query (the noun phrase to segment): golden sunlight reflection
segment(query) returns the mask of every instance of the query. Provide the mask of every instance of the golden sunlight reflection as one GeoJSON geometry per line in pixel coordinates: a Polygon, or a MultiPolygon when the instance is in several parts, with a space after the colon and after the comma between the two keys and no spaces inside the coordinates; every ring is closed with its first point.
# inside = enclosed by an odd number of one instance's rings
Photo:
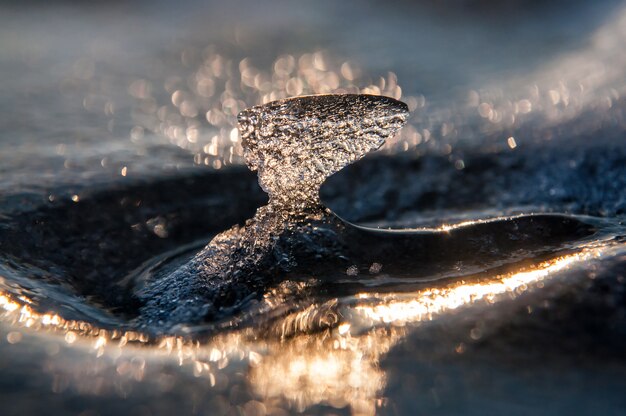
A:
{"type": "MultiPolygon", "coordinates": [[[[440,287],[420,290],[412,293],[380,294],[358,294],[347,301],[336,300],[322,305],[317,305],[275,320],[269,329],[246,328],[220,334],[208,340],[199,341],[177,336],[169,336],[156,339],[135,331],[105,330],[83,321],[66,320],[56,313],[38,313],[35,306],[7,292],[0,292],[0,318],[13,328],[7,337],[10,344],[19,344],[22,339],[19,328],[26,334],[31,329],[60,333],[64,343],[69,347],[91,351],[95,359],[110,359],[118,367],[118,377],[131,377],[141,381],[150,366],[159,366],[171,360],[207,381],[207,388],[223,388],[231,371],[241,371],[241,364],[230,370],[233,362],[243,363],[253,395],[267,405],[302,411],[313,405],[322,404],[340,408],[349,406],[353,414],[374,414],[384,401],[381,395],[385,386],[385,375],[378,365],[382,357],[406,335],[410,325],[432,320],[449,312],[478,303],[486,305],[520,295],[532,287],[541,287],[560,271],[603,255],[605,250],[591,247],[541,263],[531,268],[475,281],[463,281],[440,287]],[[311,321],[322,319],[327,325],[320,327],[311,321]]],[[[76,372],[74,383],[81,383],[82,373],[76,372]]]]}
{"type": "MultiPolygon", "coordinates": [[[[542,287],[542,281],[551,274],[564,269],[574,263],[581,262],[595,255],[591,252],[584,252],[565,256],[542,263],[532,270],[513,273],[509,275],[499,276],[486,282],[471,283],[461,282],[448,287],[427,289],[417,293],[406,295],[377,296],[375,306],[355,306],[355,312],[370,320],[377,322],[392,323],[396,325],[401,324],[431,320],[438,315],[474,303],[482,301],[493,303],[503,296],[515,296],[527,291],[534,283],[542,287]]],[[[364,295],[362,299],[366,299],[371,295],[364,295]]]]}
{"type": "Polygon", "coordinates": [[[378,366],[379,360],[405,333],[399,328],[377,328],[364,335],[352,337],[349,333],[340,334],[337,330],[330,334],[318,335],[304,335],[285,341],[275,353],[267,355],[251,366],[250,380],[257,394],[265,398],[284,398],[300,412],[315,404],[325,404],[338,408],[349,406],[353,414],[374,414],[380,394],[385,385],[385,374],[378,366]]]}

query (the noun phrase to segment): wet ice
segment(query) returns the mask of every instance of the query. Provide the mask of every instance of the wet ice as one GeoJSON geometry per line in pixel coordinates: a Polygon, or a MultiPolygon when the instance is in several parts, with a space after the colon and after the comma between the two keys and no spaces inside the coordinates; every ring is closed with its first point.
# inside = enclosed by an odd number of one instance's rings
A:
{"type": "Polygon", "coordinates": [[[191,324],[227,316],[261,295],[267,287],[298,264],[296,257],[305,252],[308,258],[340,257],[341,248],[334,234],[344,226],[320,204],[319,188],[329,176],[373,150],[378,148],[406,122],[409,110],[405,104],[389,97],[368,95],[336,94],[292,98],[277,101],[243,111],[238,117],[246,161],[251,169],[258,171],[259,184],[269,195],[269,204],[261,207],[243,227],[236,226],[218,235],[190,261],[173,273],[150,284],[139,294],[145,303],[140,320],[145,325],[168,329],[180,324],[191,324]]]}

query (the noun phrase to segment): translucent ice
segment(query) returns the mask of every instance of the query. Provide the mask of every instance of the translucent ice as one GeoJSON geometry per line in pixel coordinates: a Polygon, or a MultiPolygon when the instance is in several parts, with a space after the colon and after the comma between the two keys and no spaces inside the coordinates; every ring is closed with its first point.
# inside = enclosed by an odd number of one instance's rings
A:
{"type": "Polygon", "coordinates": [[[406,105],[394,99],[380,96],[347,94],[343,95],[324,95],[290,98],[251,108],[240,113],[238,118],[243,141],[246,161],[250,168],[258,171],[260,185],[270,196],[270,203],[297,208],[318,203],[319,188],[327,177],[359,159],[369,152],[378,148],[406,122],[408,110],[406,105]]]}
{"type": "Polygon", "coordinates": [[[385,97],[358,95],[327,95],[294,98],[271,103],[244,111],[238,116],[248,165],[259,172],[259,183],[270,195],[269,204],[258,209],[255,215],[242,227],[236,226],[218,235],[190,261],[174,272],[149,284],[140,296],[145,300],[140,323],[161,331],[176,330],[177,326],[230,317],[253,300],[261,298],[271,286],[284,279],[308,277],[320,282],[324,281],[373,279],[388,274],[397,278],[436,275],[464,263],[478,260],[485,263],[515,261],[521,253],[561,246],[564,242],[590,235],[595,230],[572,217],[550,214],[500,218],[489,221],[472,221],[455,226],[436,229],[382,230],[358,226],[342,221],[322,205],[318,195],[319,187],[327,177],[379,146],[406,121],[407,111],[405,104],[385,97]]]}
{"type": "Polygon", "coordinates": [[[319,188],[327,177],[379,147],[407,121],[407,105],[392,98],[368,95],[338,94],[297,97],[273,102],[242,111],[238,116],[247,164],[258,173],[260,186],[270,195],[269,204],[263,207],[242,227],[236,226],[218,235],[194,258],[173,273],[150,284],[140,295],[145,303],[142,312],[142,323],[167,329],[179,324],[188,324],[229,315],[249,300],[260,296],[267,287],[296,266],[306,265],[309,259],[332,259],[341,258],[342,247],[336,233],[344,226],[319,202],[319,188]]]}

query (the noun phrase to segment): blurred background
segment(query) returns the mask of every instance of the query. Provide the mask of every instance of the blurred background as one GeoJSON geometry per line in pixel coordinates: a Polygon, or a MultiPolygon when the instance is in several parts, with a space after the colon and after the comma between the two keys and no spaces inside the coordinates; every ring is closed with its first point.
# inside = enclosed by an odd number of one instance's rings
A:
{"type": "MultiPolygon", "coordinates": [[[[32,1],[2,4],[0,32],[0,66],[2,102],[0,148],[0,187],[5,197],[18,191],[27,194],[63,184],[66,193],[76,193],[88,177],[91,184],[121,176],[136,177],[202,166],[221,167],[242,162],[234,115],[243,108],[286,96],[343,91],[383,94],[403,99],[409,106],[413,117],[401,136],[387,145],[385,150],[451,153],[452,163],[463,164],[461,145],[499,147],[531,140],[542,140],[548,126],[560,125],[593,110],[613,122],[622,115],[609,112],[613,101],[621,99],[626,72],[626,54],[621,46],[626,36],[625,16],[621,1],[460,1],[382,2],[375,1],[357,2],[227,2],[191,1],[179,4],[164,1],[56,2],[32,1]],[[528,124],[530,128],[517,138],[513,133],[528,124]]],[[[577,129],[594,129],[587,117],[577,129]]]]}

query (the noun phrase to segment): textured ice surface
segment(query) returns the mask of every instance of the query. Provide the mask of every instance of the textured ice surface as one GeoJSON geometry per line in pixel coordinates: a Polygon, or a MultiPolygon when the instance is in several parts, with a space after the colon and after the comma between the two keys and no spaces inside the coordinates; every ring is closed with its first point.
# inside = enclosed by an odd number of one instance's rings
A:
{"type": "Polygon", "coordinates": [[[258,171],[260,185],[270,196],[270,203],[299,208],[319,202],[319,188],[325,179],[345,166],[361,158],[367,153],[378,148],[406,122],[408,115],[408,107],[395,99],[380,96],[344,94],[340,95],[324,95],[290,98],[251,108],[240,113],[238,117],[242,136],[246,162],[251,169],[258,171]]]}
{"type": "Polygon", "coordinates": [[[335,257],[340,257],[334,234],[342,225],[319,204],[319,188],[327,177],[379,147],[405,123],[409,111],[404,103],[382,96],[339,94],[298,97],[277,101],[243,111],[238,117],[248,166],[258,171],[260,184],[270,197],[269,204],[263,207],[242,227],[236,226],[218,235],[188,263],[173,273],[148,286],[142,295],[147,305],[142,310],[143,322],[163,328],[229,315],[247,301],[260,296],[265,288],[298,263],[296,257],[303,254],[308,258],[327,256],[335,251],[335,257]]]}

